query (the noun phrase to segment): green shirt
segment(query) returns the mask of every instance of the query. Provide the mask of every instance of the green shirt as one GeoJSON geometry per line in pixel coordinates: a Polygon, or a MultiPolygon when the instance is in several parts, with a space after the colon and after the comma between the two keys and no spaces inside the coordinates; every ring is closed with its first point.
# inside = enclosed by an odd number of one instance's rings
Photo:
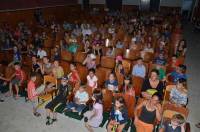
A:
{"type": "Polygon", "coordinates": [[[157,70],[159,70],[159,79],[162,80],[163,80],[163,79],[166,75],[165,71],[161,68],[157,70]]]}

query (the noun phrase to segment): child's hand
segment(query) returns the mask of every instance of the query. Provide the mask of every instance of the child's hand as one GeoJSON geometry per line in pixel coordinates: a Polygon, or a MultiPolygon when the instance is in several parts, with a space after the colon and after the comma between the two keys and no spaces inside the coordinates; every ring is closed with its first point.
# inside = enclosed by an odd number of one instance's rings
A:
{"type": "Polygon", "coordinates": [[[139,119],[137,118],[139,117],[135,117],[134,122],[135,126],[136,125],[139,119]]]}

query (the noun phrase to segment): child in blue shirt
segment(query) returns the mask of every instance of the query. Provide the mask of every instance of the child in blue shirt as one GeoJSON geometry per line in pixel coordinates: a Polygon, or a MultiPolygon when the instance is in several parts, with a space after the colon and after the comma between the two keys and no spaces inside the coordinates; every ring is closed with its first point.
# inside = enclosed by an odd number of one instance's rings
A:
{"type": "Polygon", "coordinates": [[[105,87],[112,91],[117,92],[118,90],[118,81],[117,81],[115,76],[114,73],[110,73],[109,78],[110,79],[106,80],[105,85],[105,87]]]}

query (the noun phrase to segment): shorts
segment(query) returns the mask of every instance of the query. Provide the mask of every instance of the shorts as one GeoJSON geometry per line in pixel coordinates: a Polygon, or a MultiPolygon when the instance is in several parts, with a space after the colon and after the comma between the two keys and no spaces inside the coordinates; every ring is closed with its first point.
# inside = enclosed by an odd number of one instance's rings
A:
{"type": "Polygon", "coordinates": [[[55,107],[59,104],[64,102],[62,98],[57,97],[56,96],[53,100],[48,103],[45,107],[45,109],[49,109],[53,112],[55,107]]]}
{"type": "Polygon", "coordinates": [[[31,103],[33,108],[37,108],[38,102],[37,104],[37,99],[33,99],[32,101],[31,99],[31,103]]]}
{"type": "Polygon", "coordinates": [[[16,77],[10,82],[14,85],[19,85],[20,83],[20,79],[16,77]]]}

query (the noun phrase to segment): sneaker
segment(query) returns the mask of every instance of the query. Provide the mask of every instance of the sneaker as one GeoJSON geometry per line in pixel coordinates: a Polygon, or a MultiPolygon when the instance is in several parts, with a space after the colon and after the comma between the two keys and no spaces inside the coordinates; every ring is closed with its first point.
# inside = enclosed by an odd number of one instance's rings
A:
{"type": "Polygon", "coordinates": [[[50,117],[47,117],[46,125],[51,125],[53,122],[50,117]]]}
{"type": "Polygon", "coordinates": [[[200,128],[200,123],[199,123],[195,125],[197,128],[200,128]]]}
{"type": "Polygon", "coordinates": [[[52,119],[52,123],[57,121],[57,119],[52,119]]]}

